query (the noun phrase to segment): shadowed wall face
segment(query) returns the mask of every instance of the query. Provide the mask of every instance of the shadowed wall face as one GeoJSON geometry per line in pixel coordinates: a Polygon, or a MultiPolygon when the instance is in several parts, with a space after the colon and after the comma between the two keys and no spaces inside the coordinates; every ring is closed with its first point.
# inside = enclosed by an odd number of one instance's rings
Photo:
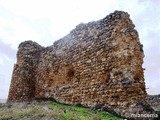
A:
{"type": "Polygon", "coordinates": [[[35,43],[30,41],[26,41],[20,44],[17,56],[17,64],[15,65],[9,94],[8,101],[23,100],[29,100],[33,98],[54,98],[59,102],[74,105],[80,104],[84,106],[93,107],[100,106],[110,108],[123,116],[127,113],[132,113],[133,109],[128,108],[134,108],[138,112],[145,112],[142,106],[139,105],[138,102],[146,103],[146,94],[142,68],[143,60],[143,50],[139,40],[137,31],[134,29],[134,25],[130,19],[128,13],[116,11],[103,19],[85,24],[80,24],[65,37],[57,41],[51,46],[44,48],[35,43]]]}
{"type": "Polygon", "coordinates": [[[10,88],[8,99],[8,101],[24,100],[28,100],[35,97],[35,74],[38,63],[38,59],[40,49],[42,49],[42,47],[36,43],[34,42],[28,41],[24,43],[26,44],[21,43],[19,46],[17,56],[17,64],[14,65],[13,73],[10,88]]]}

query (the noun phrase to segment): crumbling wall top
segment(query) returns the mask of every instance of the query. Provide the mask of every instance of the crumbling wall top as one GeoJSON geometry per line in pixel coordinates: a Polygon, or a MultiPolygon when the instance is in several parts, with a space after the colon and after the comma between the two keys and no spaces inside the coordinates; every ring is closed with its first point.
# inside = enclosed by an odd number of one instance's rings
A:
{"type": "Polygon", "coordinates": [[[20,44],[18,48],[18,49],[23,51],[26,50],[30,50],[28,51],[33,50],[39,50],[43,48],[42,46],[37,43],[30,40],[26,41],[25,41],[21,43],[20,44]]]}

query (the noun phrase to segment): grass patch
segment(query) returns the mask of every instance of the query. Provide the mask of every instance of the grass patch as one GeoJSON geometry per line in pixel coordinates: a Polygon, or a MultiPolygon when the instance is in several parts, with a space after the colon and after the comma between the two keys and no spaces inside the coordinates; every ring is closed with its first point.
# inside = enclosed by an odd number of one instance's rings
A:
{"type": "Polygon", "coordinates": [[[64,105],[53,102],[50,102],[49,104],[50,108],[54,109],[58,109],[57,108],[62,110],[64,113],[64,115],[58,119],[61,120],[61,119],[64,120],[71,120],[69,119],[78,120],[111,120],[109,119],[116,120],[121,120],[121,118],[119,118],[107,112],[100,112],[91,110],[88,108],[86,108],[75,106],[64,105]]]}
{"type": "Polygon", "coordinates": [[[121,118],[119,118],[109,113],[105,112],[103,112],[93,111],[87,108],[80,107],[76,106],[72,106],[59,104],[55,102],[49,101],[45,101],[40,102],[35,102],[28,105],[23,105],[20,103],[21,104],[12,105],[11,109],[6,107],[0,108],[0,120],[5,120],[10,119],[15,120],[19,119],[24,120],[34,120],[49,119],[53,118],[56,120],[112,120],[121,120],[121,118]]]}
{"type": "Polygon", "coordinates": [[[158,107],[157,112],[160,112],[160,108],[159,109],[158,107]]]}

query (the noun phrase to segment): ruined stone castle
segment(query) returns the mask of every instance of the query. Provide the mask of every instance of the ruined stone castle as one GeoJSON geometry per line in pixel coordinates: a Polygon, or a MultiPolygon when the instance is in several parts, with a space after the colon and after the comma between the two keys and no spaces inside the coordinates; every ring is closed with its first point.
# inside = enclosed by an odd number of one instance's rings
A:
{"type": "Polygon", "coordinates": [[[29,100],[36,98],[54,98],[58,102],[73,105],[80,105],[88,107],[94,107],[99,106],[104,109],[106,108],[111,109],[122,116],[126,116],[131,113],[144,113],[148,111],[145,108],[147,97],[142,65],[143,63],[143,49],[134,25],[129,17],[128,13],[120,11],[115,11],[101,20],[90,22],[86,24],[80,24],[66,36],[59,40],[53,43],[53,45],[47,47],[43,47],[36,43],[31,41],[26,41],[21,43],[18,48],[17,57],[17,62],[14,66],[13,74],[8,98],[8,102],[14,101],[29,100]]]}

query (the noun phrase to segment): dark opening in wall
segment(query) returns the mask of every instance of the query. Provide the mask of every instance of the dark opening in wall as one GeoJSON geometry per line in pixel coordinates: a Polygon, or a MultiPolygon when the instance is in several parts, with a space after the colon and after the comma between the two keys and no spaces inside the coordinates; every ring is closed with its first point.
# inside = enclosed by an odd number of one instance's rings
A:
{"type": "Polygon", "coordinates": [[[75,70],[69,69],[67,73],[67,77],[73,77],[74,75],[74,71],[75,70]]]}

